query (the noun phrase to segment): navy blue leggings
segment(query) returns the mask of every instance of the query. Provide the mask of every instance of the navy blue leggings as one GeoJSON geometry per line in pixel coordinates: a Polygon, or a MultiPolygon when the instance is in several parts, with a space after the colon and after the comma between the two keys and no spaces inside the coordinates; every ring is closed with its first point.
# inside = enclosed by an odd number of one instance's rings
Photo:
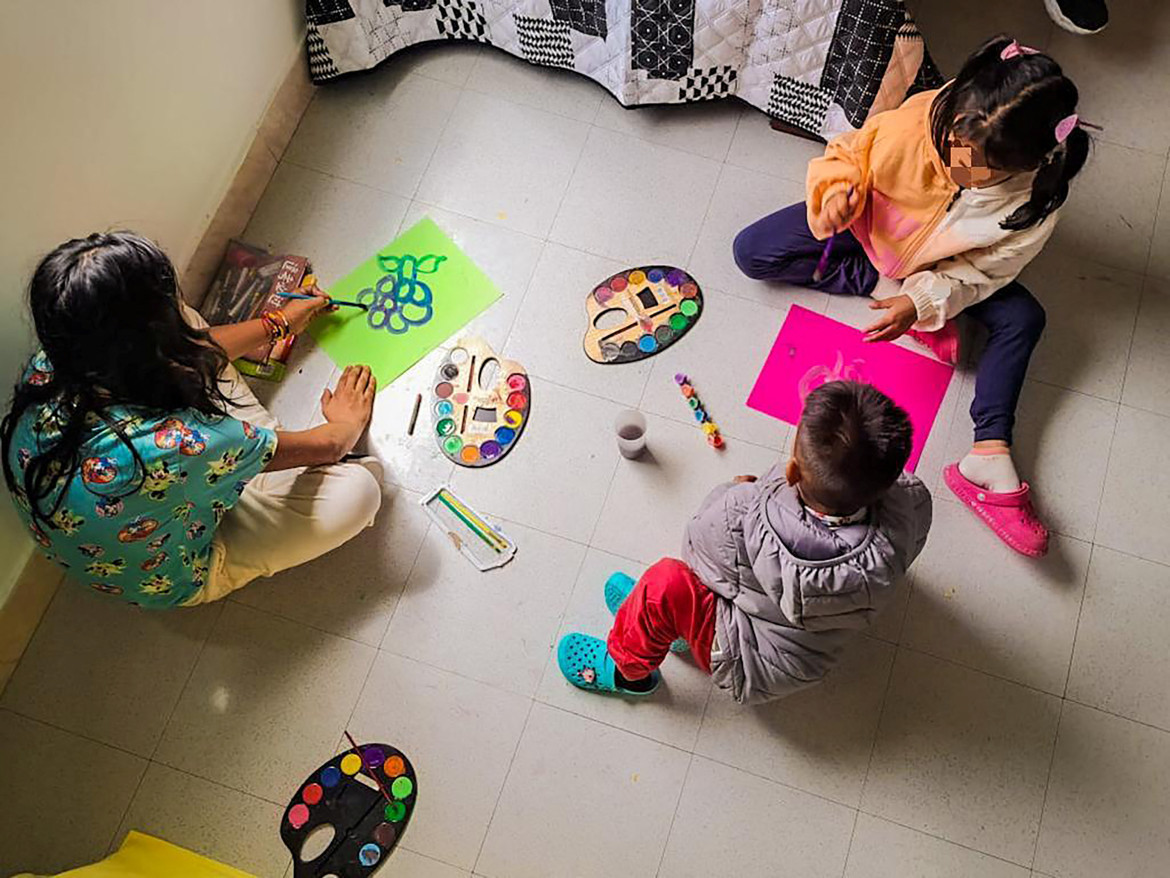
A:
{"type": "MultiPolygon", "coordinates": [[[[815,239],[807,224],[805,203],[798,203],[765,217],[739,232],[733,244],[733,254],[738,267],[749,277],[811,288],[830,293],[869,296],[876,286],[879,274],[854,236],[848,232],[837,235],[822,281],[814,283],[812,277],[826,243],[815,239]]],[[[968,307],[963,313],[983,324],[990,335],[977,369],[975,396],[970,411],[974,424],[974,440],[1012,440],[1015,412],[1031,355],[1046,325],[1045,309],[1020,282],[1012,282],[981,302],[968,307]]]]}

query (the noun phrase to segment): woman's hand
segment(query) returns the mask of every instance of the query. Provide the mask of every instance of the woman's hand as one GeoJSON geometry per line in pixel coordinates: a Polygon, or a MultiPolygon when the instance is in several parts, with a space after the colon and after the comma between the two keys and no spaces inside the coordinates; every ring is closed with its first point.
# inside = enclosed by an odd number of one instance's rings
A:
{"type": "Polygon", "coordinates": [[[884,310],[882,317],[864,330],[866,342],[893,341],[909,330],[918,319],[917,309],[910,296],[903,294],[889,298],[873,301],[870,305],[871,310],[884,310]]]}
{"type": "Polygon", "coordinates": [[[376,391],[376,381],[367,365],[346,367],[334,390],[324,389],[321,399],[322,414],[329,424],[341,429],[344,449],[338,457],[351,452],[370,420],[376,391]]]}
{"type": "Polygon", "coordinates": [[[859,202],[859,196],[855,188],[851,186],[848,190],[838,192],[823,201],[821,213],[819,218],[821,228],[814,230],[819,238],[823,239],[848,227],[854,218],[859,202]]]}
{"type": "Polygon", "coordinates": [[[313,297],[309,299],[287,299],[281,310],[288,321],[294,334],[299,334],[305,331],[316,316],[326,310],[334,310],[336,306],[331,306],[329,298],[315,284],[308,287],[302,287],[296,292],[313,297]]]}

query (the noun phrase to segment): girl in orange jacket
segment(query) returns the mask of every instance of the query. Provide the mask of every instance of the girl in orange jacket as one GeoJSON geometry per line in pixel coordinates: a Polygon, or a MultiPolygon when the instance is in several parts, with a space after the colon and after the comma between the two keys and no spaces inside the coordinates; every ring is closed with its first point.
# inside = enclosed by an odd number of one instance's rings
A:
{"type": "Polygon", "coordinates": [[[990,336],[979,366],[971,413],[975,426],[972,452],[944,471],[947,483],[1010,547],[1036,557],[1047,551],[1048,534],[1031,507],[1029,486],[1019,480],[1010,452],[1015,411],[1030,357],[1046,322],[1043,308],[1015,278],[1050,238],[1071,182],[1086,161],[1090,141],[1076,114],[1078,91],[1054,60],[1003,35],[987,41],[965,63],[957,77],[940,90],[916,94],[898,108],[872,117],[861,130],[836,138],[808,168],[807,200],[757,221],[737,235],[733,249],[738,266],[750,277],[875,298],[871,306],[882,314],[866,331],[868,341],[889,341],[908,333],[949,363],[958,361],[958,334],[951,320],[962,311],[987,326],[990,336]]]}

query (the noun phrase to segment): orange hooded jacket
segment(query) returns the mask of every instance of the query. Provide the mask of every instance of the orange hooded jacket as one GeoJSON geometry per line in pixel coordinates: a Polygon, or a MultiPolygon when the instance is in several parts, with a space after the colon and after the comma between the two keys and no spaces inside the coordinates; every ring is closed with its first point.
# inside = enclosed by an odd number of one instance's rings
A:
{"type": "Polygon", "coordinates": [[[861,244],[874,266],[886,277],[902,279],[923,267],[915,259],[959,192],[959,187],[952,181],[932,141],[930,130],[930,108],[938,89],[914,95],[897,108],[874,115],[860,130],[837,137],[828,144],[824,156],[811,160],[807,174],[807,216],[810,228],[822,239],[828,237],[820,217],[826,199],[853,186],[859,196],[856,214],[850,218],[849,228],[861,244]]]}

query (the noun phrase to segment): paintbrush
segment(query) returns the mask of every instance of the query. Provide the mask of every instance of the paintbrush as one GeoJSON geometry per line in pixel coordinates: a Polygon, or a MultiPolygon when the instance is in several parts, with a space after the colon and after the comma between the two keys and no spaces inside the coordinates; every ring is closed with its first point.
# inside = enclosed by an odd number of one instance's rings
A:
{"type": "MultiPolygon", "coordinates": [[[[829,260],[835,240],[840,231],[838,230],[833,233],[827,241],[812,277],[813,283],[820,283],[827,269],[829,260]]],[[[852,197],[854,189],[851,185],[847,192],[847,200],[852,197]]]]}
{"type": "MultiPolygon", "coordinates": [[[[329,305],[354,307],[365,311],[369,311],[369,306],[361,303],[351,301],[339,300],[329,298],[329,305]]],[[[312,299],[321,297],[300,293],[287,292],[277,294],[283,298],[294,299],[312,299]]]]}
{"type": "Polygon", "coordinates": [[[358,756],[367,775],[373,779],[386,801],[392,803],[393,799],[387,791],[377,775],[376,771],[367,764],[364,753],[347,730],[344,731],[345,736],[358,756]]]}

